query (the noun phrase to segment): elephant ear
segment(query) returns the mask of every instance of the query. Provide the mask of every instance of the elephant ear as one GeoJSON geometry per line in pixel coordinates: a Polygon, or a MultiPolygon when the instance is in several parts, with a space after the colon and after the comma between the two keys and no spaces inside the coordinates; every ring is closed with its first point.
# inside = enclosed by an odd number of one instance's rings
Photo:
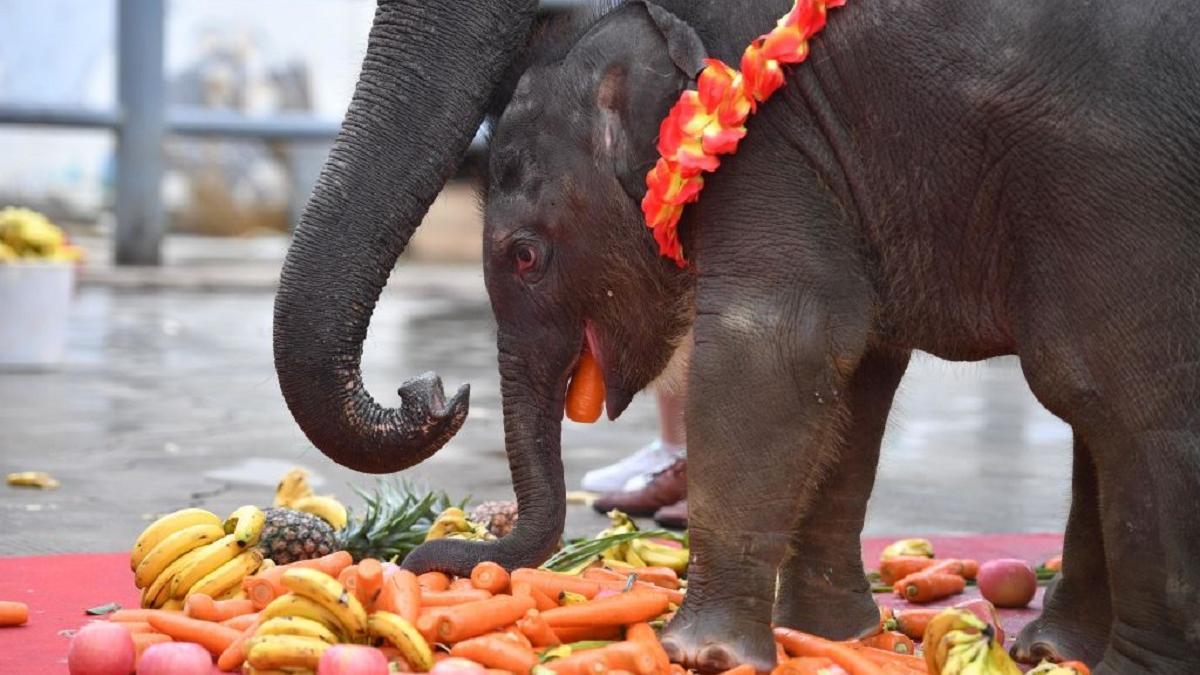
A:
{"type": "Polygon", "coordinates": [[[634,200],[640,202],[646,191],[645,176],[657,160],[656,143],[660,124],[682,91],[689,85],[703,68],[706,51],[697,33],[683,20],[651,2],[634,2],[620,10],[620,16],[608,16],[627,37],[629,48],[603,69],[596,88],[596,104],[598,109],[602,152],[612,163],[615,174],[625,191],[634,200]]]}

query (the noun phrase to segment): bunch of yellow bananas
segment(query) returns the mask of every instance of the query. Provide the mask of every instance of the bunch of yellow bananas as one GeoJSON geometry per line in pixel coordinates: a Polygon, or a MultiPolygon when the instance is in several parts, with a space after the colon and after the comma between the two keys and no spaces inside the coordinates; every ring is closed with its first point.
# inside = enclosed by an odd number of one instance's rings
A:
{"type": "Polygon", "coordinates": [[[441,512],[435,519],[425,537],[425,541],[447,538],[462,539],[480,541],[489,541],[497,538],[487,530],[485,525],[469,520],[462,509],[455,507],[450,507],[441,512]]]}
{"type": "Polygon", "coordinates": [[[950,608],[934,617],[927,628],[923,640],[925,660],[930,673],[941,675],[1021,675],[1021,671],[995,636],[994,629],[971,612],[963,609],[950,608]]]}
{"type": "Polygon", "coordinates": [[[62,231],[43,215],[30,209],[14,207],[0,208],[0,263],[31,259],[70,262],[82,259],[82,250],[68,243],[62,231]]]}
{"type": "Polygon", "coordinates": [[[304,669],[315,670],[324,651],[336,643],[365,643],[382,640],[395,646],[411,666],[418,671],[428,671],[433,665],[433,653],[428,643],[408,621],[390,612],[378,611],[368,615],[359,600],[334,578],[317,570],[307,569],[288,569],[280,581],[290,591],[270,602],[260,613],[261,624],[247,644],[247,662],[255,671],[304,669]]]}
{"type": "Polygon", "coordinates": [[[899,557],[924,557],[931,558],[935,557],[932,543],[928,539],[914,538],[897,540],[883,549],[881,553],[881,560],[884,561],[899,557]]]}
{"type": "Polygon", "coordinates": [[[1033,669],[1027,672],[1026,675],[1079,675],[1088,671],[1083,669],[1085,665],[1078,662],[1055,663],[1045,660],[1033,669]],[[1080,665],[1077,669],[1076,664],[1080,665]]]}
{"type": "MultiPolygon", "coordinates": [[[[612,568],[657,566],[669,568],[680,574],[686,573],[689,559],[689,549],[681,547],[677,548],[649,539],[642,538],[629,541],[613,546],[600,553],[605,565],[612,568]]],[[[615,510],[608,513],[613,524],[596,536],[600,538],[620,533],[637,531],[637,526],[627,515],[620,511],[615,510]]]]}
{"type": "Polygon", "coordinates": [[[279,483],[274,498],[274,506],[306,512],[319,517],[326,521],[336,530],[344,528],[348,521],[348,512],[346,506],[339,500],[332,496],[316,496],[308,483],[308,471],[298,468],[288,472],[279,483]]]}
{"type": "Polygon", "coordinates": [[[159,518],[142,532],[131,551],[131,568],[134,572],[136,586],[142,590],[141,605],[148,608],[179,608],[188,594],[202,593],[218,599],[242,597],[241,580],[257,571],[264,565],[263,554],[256,548],[265,520],[264,512],[253,506],[242,506],[224,521],[210,511],[197,508],[183,509],[159,518]]]}

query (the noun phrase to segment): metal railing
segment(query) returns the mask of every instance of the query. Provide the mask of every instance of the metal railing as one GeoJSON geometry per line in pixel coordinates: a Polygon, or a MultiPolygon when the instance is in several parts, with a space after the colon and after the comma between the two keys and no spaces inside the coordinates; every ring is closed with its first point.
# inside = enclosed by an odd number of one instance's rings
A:
{"type": "MultiPolygon", "coordinates": [[[[254,117],[219,110],[167,106],[164,64],[165,0],[117,0],[117,111],[73,107],[0,105],[0,124],[52,126],[111,130],[116,136],[115,216],[116,220],[114,254],[117,265],[160,265],[165,223],[160,193],[163,170],[163,141],[168,134],[204,137],[248,138],[267,140],[334,140],[340,128],[340,121],[295,114],[254,117]]],[[[543,11],[560,11],[587,4],[588,0],[542,0],[543,11]]],[[[483,140],[480,134],[472,144],[477,150],[483,140]]]]}

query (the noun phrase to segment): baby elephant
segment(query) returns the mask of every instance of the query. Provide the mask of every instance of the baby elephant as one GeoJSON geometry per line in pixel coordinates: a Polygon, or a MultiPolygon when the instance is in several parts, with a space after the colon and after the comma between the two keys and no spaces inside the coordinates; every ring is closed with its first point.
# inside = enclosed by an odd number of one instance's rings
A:
{"type": "MultiPolygon", "coordinates": [[[[688,598],[663,636],[672,660],[710,673],[745,662],[765,672],[773,665],[772,622],[836,638],[860,635],[878,621],[860,561],[859,537],[892,398],[914,348],[956,361],[1015,354],[1037,399],[1074,429],[1074,471],[1064,566],[1039,619],[1022,632],[1014,651],[1024,661],[1060,656],[1094,663],[1096,674],[1200,673],[1200,157],[1200,4],[1190,1],[854,0],[831,12],[807,62],[786,69],[786,84],[752,116],[738,151],[707,177],[701,200],[686,209],[679,230],[687,267],[662,257],[640,210],[662,118],[711,56],[736,66],[743,49],[791,8],[790,0],[629,1],[535,36],[492,139],[485,203],[484,268],[497,323],[506,441],[521,512],[516,532],[494,544],[436,541],[412,554],[406,566],[462,571],[481,558],[516,566],[541,561],[558,541],[564,510],[559,438],[565,388],[585,344],[602,368],[610,418],[657,377],[686,376],[692,560],[688,598]]],[[[333,398],[362,440],[360,451],[314,421],[305,428],[320,448],[350,465],[387,471],[385,440],[424,442],[408,459],[421,460],[453,433],[465,413],[465,391],[446,402],[433,378],[405,385],[405,409],[379,414],[333,398]]],[[[280,378],[297,402],[322,384],[303,359],[283,358],[280,378]]],[[[346,395],[362,395],[355,356],[328,360],[346,395]]],[[[280,315],[277,355],[293,356],[290,339],[309,326],[280,315]]],[[[360,346],[364,300],[343,315],[360,346]]],[[[329,179],[314,204],[352,183],[329,179]]]]}

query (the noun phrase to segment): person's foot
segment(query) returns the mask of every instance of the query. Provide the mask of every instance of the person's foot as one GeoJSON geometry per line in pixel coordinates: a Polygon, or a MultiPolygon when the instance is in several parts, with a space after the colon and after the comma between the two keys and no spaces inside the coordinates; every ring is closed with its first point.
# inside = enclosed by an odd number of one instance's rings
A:
{"type": "Polygon", "coordinates": [[[586,473],[581,482],[581,487],[585,490],[593,492],[613,492],[625,490],[628,482],[636,477],[651,475],[665,468],[675,461],[681,449],[665,446],[661,441],[657,440],[615,463],[586,473]]]}
{"type": "Polygon", "coordinates": [[[609,492],[601,495],[594,501],[593,506],[598,512],[605,513],[615,508],[632,516],[651,516],[664,506],[673,505],[686,497],[686,458],[679,458],[664,469],[654,474],[643,489],[630,491],[609,492]]]}
{"type": "Polygon", "coordinates": [[[686,498],[678,502],[663,507],[659,509],[654,513],[653,518],[656,523],[664,528],[671,529],[683,530],[687,529],[688,519],[688,509],[686,498]]]}

